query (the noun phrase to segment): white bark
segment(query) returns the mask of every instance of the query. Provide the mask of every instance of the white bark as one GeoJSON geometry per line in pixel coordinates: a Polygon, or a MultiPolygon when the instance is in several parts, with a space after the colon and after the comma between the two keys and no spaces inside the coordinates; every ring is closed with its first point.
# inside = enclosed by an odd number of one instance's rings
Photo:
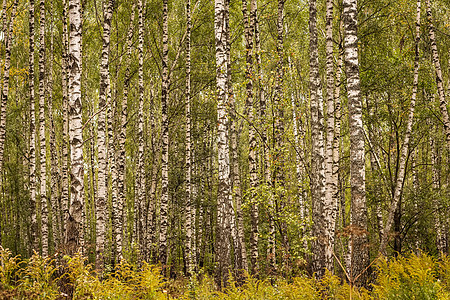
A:
{"type": "Polygon", "coordinates": [[[68,61],[69,69],[68,87],[69,107],[69,136],[71,151],[71,187],[69,213],[69,219],[66,228],[66,236],[69,254],[73,254],[82,248],[83,230],[83,221],[84,199],[83,191],[84,183],[83,160],[82,113],[81,84],[81,23],[81,11],[80,0],[69,0],[69,57],[68,61]]]}
{"type": "Polygon", "coordinates": [[[230,198],[230,165],[228,143],[228,114],[226,106],[228,101],[227,80],[227,47],[226,30],[228,29],[226,25],[226,6],[224,0],[215,0],[215,35],[216,69],[217,103],[218,140],[218,178],[217,221],[217,235],[218,239],[216,240],[217,248],[216,256],[217,260],[216,275],[216,280],[219,288],[226,284],[228,276],[230,249],[229,237],[230,235],[230,227],[227,216],[230,198]]]}
{"type": "Polygon", "coordinates": [[[168,213],[168,204],[169,200],[168,181],[169,181],[168,172],[169,156],[168,158],[169,145],[168,110],[168,89],[169,85],[168,64],[168,5],[167,0],[163,0],[163,39],[162,68],[162,87],[161,94],[162,116],[162,180],[160,206],[160,222],[159,255],[159,261],[164,266],[167,262],[167,245],[168,213]]]}
{"type": "Polygon", "coordinates": [[[323,100],[320,76],[319,71],[318,48],[317,25],[317,15],[316,0],[310,0],[310,17],[309,21],[310,43],[310,95],[311,117],[311,135],[312,145],[311,168],[312,218],[313,223],[313,235],[316,239],[312,243],[313,260],[312,263],[313,271],[320,277],[324,275],[325,251],[323,209],[323,200],[325,196],[324,152],[323,121],[323,100]]]}
{"type": "Polygon", "coordinates": [[[346,69],[349,112],[350,148],[350,173],[351,195],[351,239],[350,243],[351,249],[351,259],[352,265],[351,276],[355,277],[360,275],[359,282],[364,284],[367,273],[364,274],[365,270],[369,263],[369,254],[367,246],[367,216],[365,180],[365,155],[364,148],[365,144],[362,117],[362,107],[360,83],[358,53],[357,20],[357,0],[344,0],[344,23],[345,29],[344,50],[344,54],[346,69]]]}
{"type": "Polygon", "coordinates": [[[431,0],[426,0],[426,9],[427,17],[429,25],[429,34],[431,43],[432,57],[433,62],[435,66],[436,80],[437,88],[439,99],[439,103],[442,116],[442,120],[446,137],[447,145],[448,150],[450,150],[450,121],[448,113],[447,104],[445,97],[445,93],[443,85],[443,80],[442,73],[439,56],[436,43],[435,31],[431,9],[431,0]]]}
{"type": "Polygon", "coordinates": [[[138,0],[138,57],[139,61],[138,74],[139,108],[138,115],[139,120],[138,127],[138,158],[137,171],[138,175],[136,185],[136,197],[135,202],[137,202],[139,206],[138,215],[139,215],[138,238],[141,252],[143,253],[143,258],[146,258],[148,252],[146,240],[144,218],[145,220],[144,214],[146,202],[146,178],[145,167],[144,144],[144,89],[144,79],[143,77],[144,73],[143,68],[144,58],[143,49],[144,45],[143,28],[143,9],[144,9],[142,0],[138,0]]]}
{"type": "Polygon", "coordinates": [[[333,27],[333,0],[327,0],[326,5],[326,51],[327,101],[327,130],[325,165],[325,177],[326,183],[325,196],[323,210],[325,225],[324,223],[325,245],[325,268],[332,272],[334,269],[333,258],[335,239],[335,227],[337,212],[337,198],[333,196],[337,194],[337,181],[335,177],[333,177],[333,149],[335,124],[334,107],[334,90],[333,53],[333,27]]]}
{"type": "Polygon", "coordinates": [[[193,204],[193,200],[191,178],[192,173],[191,156],[191,62],[190,58],[191,52],[191,1],[187,0],[186,5],[187,28],[186,49],[186,83],[185,116],[186,120],[185,129],[185,134],[186,138],[185,143],[185,160],[186,172],[185,187],[186,207],[185,211],[186,219],[186,247],[187,271],[188,275],[192,275],[194,270],[193,261],[194,254],[193,247],[193,230],[196,224],[192,222],[195,211],[195,207],[193,204]]]}
{"type": "MultiPolygon", "coordinates": [[[[135,2],[134,0],[131,10],[131,16],[129,28],[127,36],[127,42],[125,82],[124,85],[121,109],[121,116],[119,128],[119,139],[117,163],[118,179],[118,199],[117,197],[118,204],[117,225],[116,229],[117,239],[117,252],[122,258],[128,244],[126,239],[127,235],[127,220],[126,216],[128,215],[126,207],[126,194],[127,188],[126,183],[126,149],[128,109],[128,96],[131,78],[130,71],[132,44],[134,30],[135,8],[135,2]]],[[[136,218],[137,214],[136,213],[133,229],[136,233],[136,218]]],[[[136,234],[131,234],[132,238],[134,238],[136,234]]],[[[136,203],[135,204],[135,208],[137,208],[136,203]]]]}
{"type": "Polygon", "coordinates": [[[30,0],[29,5],[29,81],[30,103],[30,142],[29,157],[30,161],[29,165],[30,171],[30,195],[31,229],[31,249],[30,254],[33,254],[32,250],[37,250],[38,246],[36,234],[37,232],[37,218],[36,195],[36,155],[35,151],[36,143],[36,134],[35,130],[36,124],[35,105],[34,64],[35,60],[34,25],[35,21],[34,17],[35,5],[34,0],[30,0]]]}
{"type": "Polygon", "coordinates": [[[103,32],[103,42],[101,55],[100,74],[99,103],[99,110],[97,138],[98,154],[98,191],[95,204],[96,216],[96,271],[101,278],[103,270],[106,235],[107,205],[108,186],[107,175],[107,157],[106,153],[107,149],[106,130],[106,114],[107,96],[110,92],[109,54],[110,45],[111,22],[113,11],[113,4],[112,0],[106,0],[103,4],[104,9],[103,32]]]}
{"type": "MultiPolygon", "coordinates": [[[[255,22],[255,3],[252,1],[249,15],[248,4],[246,0],[242,0],[243,11],[246,60],[245,78],[246,82],[246,108],[248,112],[249,132],[249,150],[248,155],[250,182],[250,199],[254,199],[256,191],[254,190],[259,186],[258,173],[257,157],[256,154],[257,148],[256,134],[254,126],[255,115],[253,85],[254,72],[253,65],[253,37],[255,22]]],[[[251,251],[252,271],[253,275],[257,272],[258,246],[259,235],[258,230],[259,204],[255,203],[251,203],[251,251]]]]}

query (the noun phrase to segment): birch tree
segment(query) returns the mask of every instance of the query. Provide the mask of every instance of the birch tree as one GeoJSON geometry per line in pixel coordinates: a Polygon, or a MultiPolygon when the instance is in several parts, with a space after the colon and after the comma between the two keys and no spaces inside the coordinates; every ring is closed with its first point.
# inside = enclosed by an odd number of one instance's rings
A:
{"type": "Polygon", "coordinates": [[[227,64],[228,64],[226,51],[227,47],[226,38],[226,32],[227,28],[225,19],[226,15],[226,6],[224,0],[215,0],[215,38],[216,70],[217,105],[218,141],[218,182],[217,213],[217,236],[221,237],[216,240],[217,249],[216,256],[217,263],[216,272],[216,281],[219,287],[226,285],[230,263],[229,258],[230,254],[229,229],[227,214],[230,191],[230,172],[228,142],[228,116],[226,106],[228,100],[227,81],[227,64]]]}
{"type": "MultiPolygon", "coordinates": [[[[253,82],[254,75],[253,64],[253,42],[254,24],[255,20],[254,15],[254,1],[251,1],[250,15],[249,13],[248,2],[245,0],[242,1],[242,6],[244,22],[244,31],[246,59],[246,67],[245,71],[246,85],[246,110],[248,111],[249,133],[249,152],[248,156],[250,181],[250,199],[255,199],[255,192],[259,184],[258,175],[258,169],[256,153],[257,144],[254,120],[254,112],[255,110],[254,105],[253,82]]],[[[251,205],[251,249],[252,273],[257,273],[258,248],[258,215],[259,205],[253,201],[251,205]]]]}
{"type": "Polygon", "coordinates": [[[426,11],[429,28],[429,35],[431,44],[432,60],[435,67],[437,90],[439,98],[439,105],[441,112],[445,135],[446,135],[447,147],[450,151],[450,121],[447,108],[447,103],[445,97],[445,93],[443,83],[442,71],[440,61],[439,54],[437,49],[435,33],[435,28],[433,22],[431,7],[431,0],[426,0],[426,11]]]}
{"type": "Polygon", "coordinates": [[[365,177],[365,146],[362,116],[362,109],[361,92],[359,70],[357,25],[357,0],[344,0],[344,32],[345,36],[344,43],[344,56],[347,80],[347,89],[349,117],[350,143],[350,173],[351,195],[351,226],[352,226],[350,243],[351,251],[351,264],[352,262],[351,276],[359,276],[359,283],[365,283],[365,276],[363,273],[369,264],[369,254],[367,246],[367,213],[366,200],[365,177]]]}
{"type": "Polygon", "coordinates": [[[39,44],[39,116],[40,160],[40,190],[41,222],[42,255],[45,257],[48,256],[48,211],[47,202],[48,202],[46,189],[47,185],[46,166],[47,168],[46,160],[47,162],[46,151],[46,130],[45,107],[45,99],[46,95],[45,90],[45,81],[46,77],[45,62],[45,27],[46,23],[45,12],[45,0],[40,0],[39,8],[40,8],[39,44]]]}
{"type": "Polygon", "coordinates": [[[317,239],[312,242],[313,259],[312,264],[313,271],[320,277],[324,275],[324,265],[325,259],[324,246],[326,242],[323,240],[324,236],[323,219],[322,212],[323,206],[322,199],[324,199],[325,193],[324,155],[323,132],[323,101],[320,76],[319,73],[318,47],[317,24],[317,13],[316,0],[310,0],[309,13],[310,51],[310,95],[311,117],[311,138],[312,142],[311,171],[312,216],[313,226],[313,236],[317,239]]]}
{"type": "Polygon", "coordinates": [[[147,244],[145,233],[144,212],[144,208],[146,204],[146,178],[145,167],[144,144],[144,115],[143,117],[144,109],[144,77],[143,79],[144,72],[143,67],[144,59],[143,46],[144,48],[143,23],[143,0],[138,0],[138,61],[139,59],[138,73],[139,111],[138,112],[139,121],[138,128],[138,164],[137,169],[138,175],[137,179],[136,196],[135,202],[139,203],[140,208],[139,211],[140,214],[139,219],[138,239],[140,243],[140,248],[143,253],[143,258],[146,258],[146,254],[149,250],[145,248],[147,244]]]}
{"type": "Polygon", "coordinates": [[[124,84],[119,127],[119,138],[117,167],[118,175],[118,187],[117,185],[118,193],[118,213],[116,216],[116,228],[115,226],[117,241],[117,251],[121,257],[123,257],[124,247],[127,245],[125,240],[126,234],[127,224],[126,215],[127,217],[126,200],[126,152],[127,127],[128,121],[128,96],[130,87],[131,75],[130,69],[132,46],[134,31],[135,7],[135,2],[134,0],[131,10],[131,16],[126,45],[126,60],[125,82],[124,84]]]}
{"type": "Polygon", "coordinates": [[[107,158],[106,153],[107,149],[106,130],[106,106],[111,104],[106,102],[108,93],[110,93],[109,53],[110,47],[111,22],[113,11],[113,0],[107,0],[103,2],[104,11],[103,20],[103,34],[102,38],[103,42],[101,54],[100,75],[99,102],[99,110],[97,142],[98,146],[98,190],[96,202],[96,270],[101,277],[103,270],[106,234],[107,208],[108,185],[107,178],[107,158]]]}
{"type": "Polygon", "coordinates": [[[333,0],[327,0],[326,5],[326,74],[327,80],[326,84],[327,98],[327,126],[326,130],[327,134],[326,144],[325,173],[326,185],[323,211],[325,224],[324,223],[325,243],[325,268],[332,272],[334,271],[333,258],[335,239],[335,226],[337,211],[337,199],[335,196],[337,193],[337,182],[333,176],[333,148],[335,124],[334,105],[334,68],[333,61],[334,57],[333,52],[333,0]]]}
{"type": "Polygon", "coordinates": [[[195,215],[195,208],[193,204],[191,177],[192,172],[191,159],[191,61],[190,57],[191,53],[191,0],[186,0],[186,16],[187,20],[186,23],[187,27],[186,50],[186,88],[185,119],[186,117],[185,132],[186,136],[185,147],[186,152],[185,157],[186,172],[185,187],[186,207],[185,211],[186,219],[186,237],[187,241],[186,246],[187,270],[189,275],[193,274],[193,257],[195,252],[193,252],[193,228],[195,228],[193,218],[195,215]]]}
{"type": "MultiPolygon", "coordinates": [[[[68,0],[63,0],[63,4],[62,13],[63,17],[62,32],[62,72],[61,80],[62,98],[62,112],[63,116],[62,133],[61,158],[62,156],[61,164],[62,174],[61,205],[62,210],[60,218],[61,228],[64,228],[68,221],[69,190],[68,166],[69,160],[69,152],[68,129],[69,122],[68,113],[68,74],[69,76],[68,51],[69,47],[68,42],[68,0]]],[[[62,241],[65,236],[64,230],[62,233],[62,241]]]]}
{"type": "Polygon", "coordinates": [[[168,157],[169,145],[168,111],[168,91],[169,85],[168,62],[168,0],[163,0],[163,15],[162,60],[162,79],[161,94],[162,116],[162,180],[160,206],[160,225],[159,248],[159,262],[164,265],[167,263],[167,253],[168,251],[167,246],[168,212],[168,207],[169,195],[168,186],[169,180],[168,173],[169,155],[168,157]]]}
{"type": "MultiPolygon", "coordinates": [[[[36,155],[35,151],[36,143],[36,134],[35,130],[36,125],[35,104],[34,66],[35,62],[35,58],[34,25],[35,21],[34,17],[35,11],[35,4],[34,0],[30,0],[29,3],[29,83],[30,109],[30,147],[29,151],[30,187],[30,202],[31,224],[31,250],[35,249],[37,249],[38,245],[36,236],[38,223],[37,225],[36,179],[36,155]]],[[[32,251],[29,253],[32,254],[32,251]]]]}
{"type": "MultiPolygon", "coordinates": [[[[6,37],[5,42],[5,56],[3,61],[4,63],[3,83],[1,95],[0,114],[0,181],[2,175],[4,164],[4,156],[6,133],[6,125],[7,109],[9,89],[9,85],[11,61],[11,48],[13,33],[13,29],[14,21],[16,16],[16,12],[18,4],[18,0],[14,0],[10,21],[8,28],[6,37]]],[[[4,24],[4,29],[6,25],[6,0],[3,8],[4,24]]]]}
{"type": "Polygon", "coordinates": [[[82,118],[81,79],[81,25],[81,8],[79,0],[69,0],[69,45],[68,58],[69,71],[68,86],[69,108],[69,133],[71,160],[71,168],[70,172],[71,184],[70,202],[69,211],[68,223],[66,227],[66,237],[69,254],[73,254],[84,246],[82,245],[83,237],[83,213],[84,205],[83,184],[84,180],[83,167],[83,149],[82,126],[82,118]]]}

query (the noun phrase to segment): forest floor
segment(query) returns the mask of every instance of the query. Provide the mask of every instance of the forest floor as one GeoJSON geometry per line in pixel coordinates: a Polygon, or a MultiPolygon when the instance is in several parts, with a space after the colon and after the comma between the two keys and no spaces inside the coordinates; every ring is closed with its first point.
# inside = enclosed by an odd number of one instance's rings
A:
{"type": "Polygon", "coordinates": [[[450,258],[447,256],[437,259],[425,254],[417,255],[413,254],[389,260],[382,258],[377,261],[374,270],[377,278],[365,288],[351,287],[349,283],[328,272],[321,280],[305,276],[300,276],[288,279],[282,277],[259,280],[249,276],[241,282],[229,280],[227,287],[219,292],[212,277],[204,274],[199,274],[189,279],[166,280],[158,267],[144,264],[139,268],[123,262],[112,272],[101,280],[96,276],[92,265],[86,263],[86,259],[79,256],[71,257],[64,257],[64,272],[56,267],[55,260],[50,258],[44,259],[37,255],[25,261],[12,256],[10,251],[0,248],[0,299],[148,299],[219,299],[223,300],[248,299],[359,299],[450,299],[450,258]]]}

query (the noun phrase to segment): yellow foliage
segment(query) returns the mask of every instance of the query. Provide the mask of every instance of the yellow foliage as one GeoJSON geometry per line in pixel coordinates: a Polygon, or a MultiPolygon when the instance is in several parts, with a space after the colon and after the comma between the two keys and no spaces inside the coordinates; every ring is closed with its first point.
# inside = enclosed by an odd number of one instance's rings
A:
{"type": "Polygon", "coordinates": [[[158,300],[177,299],[193,299],[204,300],[208,299],[227,300],[268,300],[283,299],[290,300],[303,299],[308,300],[331,299],[335,300],[402,299],[450,299],[450,257],[444,257],[438,261],[429,256],[422,254],[418,256],[414,254],[389,260],[380,259],[376,267],[377,279],[372,285],[371,293],[363,288],[351,287],[336,276],[327,271],[323,279],[316,279],[304,276],[294,278],[289,281],[282,278],[273,278],[269,280],[259,280],[247,274],[245,283],[238,283],[231,276],[227,287],[222,291],[218,291],[213,279],[201,273],[194,275],[189,279],[166,282],[159,268],[145,263],[139,268],[125,261],[115,266],[115,270],[105,275],[103,281],[99,280],[90,264],[80,255],[64,258],[65,274],[57,278],[57,264],[54,259],[41,257],[35,253],[26,263],[20,261],[19,257],[12,257],[11,252],[0,247],[0,298],[7,294],[10,299],[61,299],[59,283],[64,283],[72,288],[73,299],[125,300],[138,299],[158,300]]]}

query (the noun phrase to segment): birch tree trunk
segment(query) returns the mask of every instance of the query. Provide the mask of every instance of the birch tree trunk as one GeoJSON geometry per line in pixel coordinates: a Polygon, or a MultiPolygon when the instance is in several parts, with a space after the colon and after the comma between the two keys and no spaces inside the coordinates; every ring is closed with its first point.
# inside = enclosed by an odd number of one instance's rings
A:
{"type": "Polygon", "coordinates": [[[325,251],[325,260],[324,264],[325,268],[332,272],[334,269],[333,258],[335,239],[335,227],[337,211],[337,198],[333,196],[337,194],[337,182],[333,176],[333,148],[335,124],[334,107],[334,90],[333,53],[333,0],[327,0],[326,5],[326,72],[327,82],[326,86],[327,92],[327,132],[326,147],[325,170],[325,177],[326,183],[325,196],[323,210],[325,224],[324,225],[325,251]]]}
{"type": "MultiPolygon", "coordinates": [[[[258,77],[257,75],[258,92],[259,104],[258,117],[262,125],[261,128],[261,141],[262,145],[261,162],[262,160],[261,168],[263,176],[263,182],[267,185],[272,182],[270,166],[271,162],[270,155],[270,148],[268,144],[267,130],[268,124],[266,117],[266,109],[267,107],[265,95],[265,90],[263,81],[264,77],[262,65],[261,52],[261,44],[260,37],[258,16],[257,1],[252,0],[252,7],[255,23],[254,27],[255,43],[255,57],[258,77]]],[[[267,259],[274,258],[275,256],[275,224],[273,214],[268,214],[269,223],[268,244],[267,255],[267,259]]],[[[269,195],[269,207],[273,208],[273,199],[272,195],[269,195]]]]}
{"type": "Polygon", "coordinates": [[[104,265],[104,258],[106,235],[107,203],[108,191],[107,168],[107,157],[106,153],[107,149],[106,130],[106,106],[110,105],[107,101],[107,96],[110,92],[109,54],[110,47],[111,22],[113,11],[113,0],[106,0],[103,4],[103,34],[102,38],[103,42],[101,55],[100,74],[99,103],[98,131],[97,135],[98,157],[98,190],[96,202],[96,270],[98,275],[102,277],[104,265]]]}
{"type": "Polygon", "coordinates": [[[321,84],[319,70],[317,25],[317,15],[316,0],[310,0],[309,21],[310,43],[310,95],[311,117],[311,138],[312,142],[311,173],[312,212],[313,230],[313,235],[316,239],[312,242],[312,250],[313,254],[312,263],[313,272],[317,273],[318,278],[324,276],[325,248],[323,220],[323,205],[322,200],[325,196],[324,152],[323,135],[323,101],[321,84]]]}
{"type": "MultiPolygon", "coordinates": [[[[59,223],[58,213],[60,210],[58,206],[58,200],[60,188],[60,184],[59,180],[60,176],[58,165],[58,158],[56,140],[56,128],[53,115],[53,72],[54,50],[54,41],[53,34],[51,34],[50,41],[50,54],[47,81],[47,92],[48,96],[47,100],[48,114],[48,119],[50,132],[49,136],[50,158],[50,194],[49,203],[51,204],[52,232],[53,250],[61,244],[60,236],[59,233],[62,228],[59,223]]],[[[50,16],[50,32],[53,33],[54,27],[54,21],[53,16],[50,16]]],[[[50,4],[50,11],[53,11],[53,1],[50,4]]]]}
{"type": "MultiPolygon", "coordinates": [[[[248,155],[250,182],[250,201],[256,198],[256,189],[259,185],[258,174],[258,168],[256,152],[257,145],[254,120],[254,105],[253,82],[254,75],[253,64],[253,38],[255,18],[254,17],[254,1],[251,1],[250,15],[249,12],[247,0],[243,0],[242,3],[243,9],[244,27],[246,54],[246,67],[245,71],[246,89],[246,108],[248,112],[249,132],[249,150],[248,155]]],[[[258,249],[258,227],[259,205],[253,201],[251,205],[251,250],[252,272],[254,275],[257,271],[258,249]]]]}
{"type": "MultiPolygon", "coordinates": [[[[2,176],[3,172],[4,152],[5,143],[6,135],[6,113],[8,100],[9,86],[9,80],[10,70],[11,60],[10,62],[11,54],[11,46],[12,42],[14,19],[15,21],[17,7],[18,5],[18,0],[14,0],[13,6],[7,35],[5,39],[5,48],[4,69],[3,86],[2,86],[0,110],[0,182],[3,182],[2,176]]],[[[6,0],[5,0],[4,9],[4,29],[6,25],[6,0]]]]}
{"type": "Polygon", "coordinates": [[[344,0],[344,25],[345,27],[344,52],[347,80],[347,87],[349,111],[350,147],[350,173],[351,195],[351,224],[352,228],[350,246],[351,244],[351,258],[352,266],[351,277],[359,276],[359,283],[365,283],[366,276],[363,273],[369,264],[369,254],[367,244],[368,239],[367,234],[367,213],[365,189],[365,157],[364,148],[365,144],[364,137],[362,117],[362,106],[360,84],[358,54],[357,19],[357,0],[344,0]]]}
{"type": "Polygon", "coordinates": [[[445,250],[445,246],[444,237],[445,231],[442,226],[439,199],[440,201],[440,182],[439,161],[440,155],[439,157],[438,148],[436,142],[433,137],[430,137],[431,158],[432,170],[432,191],[433,195],[434,223],[434,229],[436,233],[436,237],[435,242],[437,251],[441,254],[443,254],[445,250]]]}
{"type": "Polygon", "coordinates": [[[106,102],[110,104],[107,107],[107,122],[108,146],[107,151],[109,176],[108,180],[109,184],[108,191],[109,195],[107,196],[111,198],[112,208],[112,212],[111,216],[112,222],[112,226],[111,231],[114,232],[114,236],[112,238],[112,243],[111,264],[114,261],[118,262],[121,258],[118,252],[118,244],[121,244],[120,240],[121,236],[116,234],[118,226],[117,223],[121,214],[120,210],[118,206],[117,187],[117,157],[116,153],[117,149],[116,144],[116,135],[115,128],[116,114],[117,110],[113,104],[111,90],[114,88],[111,88],[108,93],[106,102]]]}
{"type": "Polygon", "coordinates": [[[431,43],[432,59],[435,67],[437,90],[438,92],[440,108],[442,116],[442,122],[444,126],[444,130],[446,137],[447,147],[450,152],[450,121],[448,113],[447,106],[443,84],[442,70],[440,63],[439,54],[437,48],[435,35],[435,31],[431,9],[431,0],[426,0],[426,11],[429,28],[429,34],[431,43]]]}
{"type": "Polygon", "coordinates": [[[120,240],[117,240],[117,250],[121,257],[123,257],[124,248],[127,244],[125,240],[127,228],[126,223],[126,216],[127,214],[125,205],[126,201],[126,144],[127,119],[128,109],[128,96],[130,85],[131,76],[130,73],[131,53],[132,49],[132,42],[134,30],[135,8],[135,1],[133,1],[129,30],[127,36],[127,45],[126,66],[125,79],[122,102],[120,126],[119,127],[119,144],[118,159],[117,163],[118,167],[118,206],[119,212],[117,216],[117,222],[116,233],[120,240]]]}
{"type": "Polygon", "coordinates": [[[239,164],[237,126],[236,105],[233,94],[229,93],[231,98],[230,99],[230,139],[231,161],[231,172],[230,176],[232,185],[232,197],[236,205],[236,219],[238,228],[237,237],[239,241],[238,253],[240,262],[236,263],[238,268],[248,271],[248,262],[245,239],[244,226],[242,207],[242,195],[239,164]]]}
{"type": "Polygon", "coordinates": [[[41,216],[41,228],[42,250],[42,255],[47,258],[48,254],[48,209],[47,204],[48,202],[46,190],[47,185],[46,166],[46,133],[45,104],[45,72],[46,74],[45,65],[45,25],[46,21],[45,16],[45,0],[40,0],[39,8],[40,6],[39,48],[39,116],[40,160],[40,194],[41,216]]]}
{"type": "Polygon", "coordinates": [[[230,251],[229,231],[230,227],[228,223],[227,213],[229,205],[230,185],[230,172],[228,142],[228,117],[226,105],[228,101],[227,80],[227,42],[226,9],[225,0],[215,0],[215,34],[217,97],[218,102],[217,106],[218,138],[218,185],[217,208],[217,221],[216,260],[217,264],[216,271],[216,282],[219,288],[226,285],[230,263],[229,259],[230,251]]]}
{"type": "Polygon", "coordinates": [[[193,229],[195,226],[192,221],[195,210],[192,199],[192,191],[191,176],[192,172],[191,159],[191,84],[191,62],[190,58],[191,52],[191,1],[187,0],[186,3],[187,32],[186,43],[186,80],[185,119],[186,117],[185,132],[186,137],[185,146],[185,158],[186,172],[185,187],[186,207],[185,211],[186,219],[186,240],[187,238],[186,247],[187,271],[188,275],[192,275],[194,270],[193,259],[194,254],[192,250],[193,242],[193,229]]]}
{"type": "Polygon", "coordinates": [[[72,255],[84,246],[81,244],[83,237],[83,212],[84,206],[83,183],[84,179],[83,164],[83,149],[82,126],[81,72],[81,20],[81,11],[80,0],[69,0],[69,57],[68,61],[69,69],[68,87],[69,107],[69,136],[71,151],[71,190],[68,223],[66,227],[66,236],[68,247],[68,253],[72,255]]]}
{"type": "MultiPolygon", "coordinates": [[[[235,272],[238,268],[237,266],[241,264],[241,250],[240,243],[238,239],[238,230],[236,220],[236,209],[233,201],[231,179],[232,181],[231,166],[230,167],[230,173],[229,200],[227,203],[227,219],[226,224],[230,227],[229,230],[231,237],[234,249],[235,263],[235,272]]],[[[230,61],[231,61],[231,48],[229,24],[229,16],[230,0],[225,0],[225,33],[226,35],[225,39],[226,49],[227,71],[226,73],[227,77],[227,84],[226,88],[228,100],[227,110],[227,114],[231,115],[230,110],[235,108],[234,97],[234,93],[232,83],[232,73],[230,61]]],[[[232,121],[229,121],[229,126],[227,129],[233,126],[232,121]]]]}
{"type": "MultiPolygon", "coordinates": [[[[68,113],[68,77],[69,73],[68,54],[69,45],[68,44],[68,0],[63,0],[63,8],[62,13],[63,17],[62,58],[62,108],[63,112],[62,139],[62,179],[61,202],[62,211],[60,218],[61,228],[65,228],[68,221],[69,191],[68,167],[69,161],[69,152],[68,129],[69,122],[68,113]]],[[[65,236],[64,229],[60,232],[62,241],[65,236]]]]}
{"type": "Polygon", "coordinates": [[[382,232],[383,235],[381,241],[379,251],[381,254],[386,255],[386,247],[389,239],[389,235],[394,219],[395,212],[402,196],[404,182],[409,149],[409,143],[411,135],[414,116],[415,104],[417,94],[418,84],[419,62],[420,23],[420,15],[421,5],[420,0],[417,1],[416,20],[415,45],[414,76],[413,74],[413,88],[410,105],[407,124],[403,144],[401,150],[397,179],[395,185],[393,197],[389,210],[389,214],[385,225],[382,232]]]}
{"type": "Polygon", "coordinates": [[[144,224],[144,207],[146,203],[146,178],[145,167],[144,144],[144,121],[143,117],[144,95],[144,90],[143,65],[144,61],[143,48],[144,39],[143,34],[143,0],[138,0],[138,58],[139,62],[138,71],[138,79],[139,107],[138,116],[139,120],[138,127],[138,161],[137,170],[138,174],[137,178],[136,197],[135,202],[139,203],[139,220],[138,237],[141,253],[143,253],[142,258],[146,258],[148,250],[147,247],[144,224]]]}
{"type": "Polygon", "coordinates": [[[162,116],[162,180],[160,206],[160,222],[159,255],[159,260],[162,265],[165,266],[167,262],[167,240],[168,218],[168,202],[169,198],[168,183],[169,179],[168,174],[168,168],[169,160],[168,162],[169,139],[168,116],[168,89],[169,85],[168,64],[168,0],[163,0],[163,35],[162,72],[162,87],[161,94],[162,116]]]}
{"type": "Polygon", "coordinates": [[[35,103],[34,68],[35,58],[34,25],[35,21],[34,17],[35,11],[35,4],[34,0],[30,0],[29,3],[29,76],[30,110],[30,142],[29,157],[30,161],[29,165],[30,171],[30,202],[31,224],[31,248],[28,254],[32,255],[34,250],[38,250],[38,241],[36,235],[38,229],[37,218],[36,193],[36,155],[35,151],[36,143],[36,124],[35,103]]]}
{"type": "MultiPolygon", "coordinates": [[[[342,80],[341,80],[343,60],[343,53],[341,45],[341,41],[340,41],[338,58],[336,70],[336,77],[334,91],[334,122],[333,145],[333,162],[332,179],[333,183],[336,187],[335,193],[331,196],[333,197],[333,202],[337,206],[337,210],[339,210],[341,188],[340,187],[340,146],[341,114],[341,102],[340,97],[342,80]]],[[[342,228],[344,228],[345,212],[345,205],[341,208],[342,220],[342,228]]]]}
{"type": "Polygon", "coordinates": [[[149,250],[149,258],[153,258],[153,261],[157,261],[156,252],[155,242],[156,234],[156,208],[155,210],[157,200],[156,195],[158,179],[159,157],[159,153],[158,149],[160,144],[158,146],[156,140],[157,136],[155,120],[155,116],[156,110],[153,98],[153,94],[151,90],[150,101],[150,116],[151,138],[151,152],[153,153],[152,158],[151,178],[150,191],[149,190],[150,198],[148,208],[147,230],[146,234],[147,238],[147,243],[149,250]]]}

